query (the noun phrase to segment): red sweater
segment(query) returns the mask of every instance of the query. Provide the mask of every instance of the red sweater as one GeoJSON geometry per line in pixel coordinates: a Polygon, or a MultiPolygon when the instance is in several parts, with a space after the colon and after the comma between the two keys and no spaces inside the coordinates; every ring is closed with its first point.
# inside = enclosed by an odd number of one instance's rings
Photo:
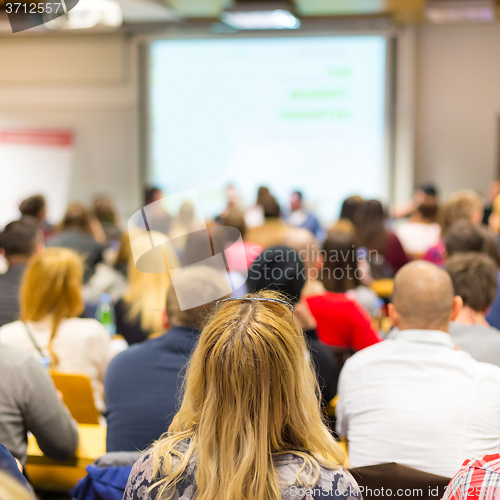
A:
{"type": "Polygon", "coordinates": [[[307,297],[308,304],[313,315],[317,322],[317,332],[319,337],[322,342],[328,345],[350,349],[357,351],[381,341],[381,339],[378,334],[373,328],[369,317],[359,304],[340,293],[325,292],[324,294],[316,296],[307,297]]]}

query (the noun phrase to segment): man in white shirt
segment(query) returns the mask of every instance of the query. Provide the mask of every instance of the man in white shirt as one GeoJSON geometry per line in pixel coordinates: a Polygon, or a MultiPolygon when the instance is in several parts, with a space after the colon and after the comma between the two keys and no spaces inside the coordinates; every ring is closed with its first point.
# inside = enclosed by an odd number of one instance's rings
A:
{"type": "Polygon", "coordinates": [[[395,277],[393,303],[389,307],[389,313],[394,325],[400,330],[395,337],[360,351],[349,359],[342,370],[339,383],[337,413],[337,432],[348,439],[350,464],[352,468],[390,462],[395,462],[430,473],[451,477],[467,457],[496,453],[500,451],[500,367],[475,361],[468,353],[457,349],[448,332],[450,321],[456,318],[462,306],[461,297],[455,297],[450,276],[443,270],[428,262],[416,261],[404,266],[395,277]]]}

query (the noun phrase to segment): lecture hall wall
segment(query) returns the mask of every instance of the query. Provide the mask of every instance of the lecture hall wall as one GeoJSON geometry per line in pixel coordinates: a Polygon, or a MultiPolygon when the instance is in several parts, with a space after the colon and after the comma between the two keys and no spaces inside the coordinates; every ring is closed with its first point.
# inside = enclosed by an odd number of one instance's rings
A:
{"type": "MultiPolygon", "coordinates": [[[[89,36],[22,37],[2,36],[0,40],[0,123],[18,123],[39,126],[73,128],[76,134],[76,158],[70,190],[70,199],[89,201],[93,193],[112,191],[120,211],[127,217],[141,205],[140,189],[141,169],[139,158],[139,96],[138,44],[136,40],[120,35],[93,35],[89,36]]],[[[431,180],[441,186],[444,194],[465,186],[484,192],[487,184],[495,174],[497,158],[497,129],[500,112],[500,25],[420,26],[416,29],[415,106],[415,180],[419,182],[431,180]]]]}

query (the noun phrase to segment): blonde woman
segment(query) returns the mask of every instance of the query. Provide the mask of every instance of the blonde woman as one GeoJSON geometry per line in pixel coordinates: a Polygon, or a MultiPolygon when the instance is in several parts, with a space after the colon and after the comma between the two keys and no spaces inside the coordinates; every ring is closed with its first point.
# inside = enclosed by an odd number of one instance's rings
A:
{"type": "Polygon", "coordinates": [[[0,342],[28,350],[48,366],[58,371],[70,373],[83,373],[89,375],[93,387],[96,406],[100,410],[104,410],[103,382],[106,369],[111,357],[111,338],[102,325],[95,319],[84,319],[76,317],[84,310],[81,292],[83,272],[83,266],[80,257],[72,251],[64,248],[48,248],[30,260],[22,280],[20,294],[21,320],[0,327],[0,342]]]}
{"type": "MultiPolygon", "coordinates": [[[[117,332],[124,337],[129,344],[134,344],[147,339],[150,335],[163,333],[163,312],[165,308],[167,290],[170,283],[170,276],[163,267],[156,272],[145,272],[138,270],[134,256],[143,256],[152,249],[151,242],[167,241],[167,237],[160,233],[152,231],[148,233],[142,232],[130,233],[130,244],[134,249],[134,253],[129,253],[128,268],[128,286],[123,297],[115,305],[117,332]]],[[[174,250],[170,249],[169,245],[165,245],[166,259],[170,268],[179,267],[179,262],[174,250]]],[[[140,267],[139,258],[137,263],[140,267]]],[[[164,266],[163,260],[160,265],[164,266]]]]}
{"type": "Polygon", "coordinates": [[[250,296],[219,301],[213,318],[203,330],[188,369],[183,402],[168,431],[134,466],[124,496],[124,500],[155,500],[181,497],[186,500],[280,500],[284,498],[316,498],[323,495],[333,498],[361,498],[354,480],[341,465],[344,460],[343,452],[322,421],[315,377],[306,355],[307,349],[302,331],[293,317],[293,308],[276,293],[267,291],[250,296]]]}

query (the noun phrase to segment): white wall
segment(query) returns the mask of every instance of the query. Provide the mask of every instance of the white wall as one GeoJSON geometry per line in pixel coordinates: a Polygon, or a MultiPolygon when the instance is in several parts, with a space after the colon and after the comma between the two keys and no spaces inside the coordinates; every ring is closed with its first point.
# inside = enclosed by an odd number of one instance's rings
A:
{"type": "MultiPolygon", "coordinates": [[[[139,155],[139,102],[137,52],[137,43],[120,35],[64,36],[44,37],[29,36],[16,38],[11,35],[0,39],[0,122],[44,127],[69,128],[75,132],[75,162],[71,178],[70,199],[88,202],[95,193],[111,194],[120,211],[127,217],[141,206],[141,197],[139,155]]],[[[0,172],[9,166],[0,164],[0,172]]]]}
{"type": "Polygon", "coordinates": [[[500,114],[500,24],[493,25],[420,26],[417,31],[417,76],[416,121],[416,182],[435,181],[445,195],[456,189],[467,187],[485,193],[488,184],[496,174],[498,122],[500,114]]]}

